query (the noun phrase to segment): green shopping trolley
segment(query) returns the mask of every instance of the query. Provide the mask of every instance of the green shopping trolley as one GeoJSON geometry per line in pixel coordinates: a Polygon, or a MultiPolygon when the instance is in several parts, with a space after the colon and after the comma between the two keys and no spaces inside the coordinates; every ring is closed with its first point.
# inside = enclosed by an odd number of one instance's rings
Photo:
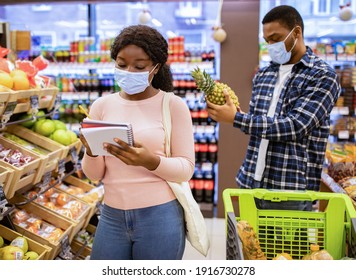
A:
{"type": "Polygon", "coordinates": [[[299,192],[301,191],[282,191],[259,189],[225,189],[223,193],[223,200],[225,209],[226,231],[226,259],[243,259],[242,244],[237,233],[237,222],[240,220],[246,220],[254,229],[258,237],[261,248],[268,260],[280,253],[289,253],[293,259],[300,259],[309,252],[310,244],[318,244],[321,249],[325,249],[332,255],[334,259],[341,259],[345,257],[356,258],[356,212],[348,195],[337,193],[327,193],[311,191],[299,192]],[[289,201],[325,201],[328,203],[324,211],[271,210],[261,209],[256,209],[255,198],[267,200],[274,202],[289,201]]]}

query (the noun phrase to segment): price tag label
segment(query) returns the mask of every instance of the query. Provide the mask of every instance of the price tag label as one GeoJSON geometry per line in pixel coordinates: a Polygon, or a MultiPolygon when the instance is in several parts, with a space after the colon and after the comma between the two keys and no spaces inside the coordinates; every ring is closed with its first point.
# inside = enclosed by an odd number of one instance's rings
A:
{"type": "Polygon", "coordinates": [[[72,147],[70,150],[70,152],[73,162],[77,163],[78,161],[78,155],[75,147],[72,147]]]}
{"type": "Polygon", "coordinates": [[[340,107],[339,110],[339,114],[344,115],[349,115],[350,111],[349,113],[349,107],[340,107]]]}
{"type": "Polygon", "coordinates": [[[3,123],[7,123],[13,113],[14,110],[17,104],[17,102],[15,101],[13,102],[8,102],[6,107],[1,117],[1,122],[3,123]]]}
{"type": "Polygon", "coordinates": [[[30,96],[30,104],[32,109],[38,109],[39,103],[38,95],[32,95],[34,96],[30,96]]]}
{"type": "Polygon", "coordinates": [[[61,98],[62,100],[61,95],[62,94],[57,94],[54,102],[54,110],[58,110],[61,104],[61,98]]]}
{"type": "Polygon", "coordinates": [[[62,159],[58,161],[58,174],[61,175],[63,174],[64,176],[65,170],[65,159],[62,159]]]}
{"type": "Polygon", "coordinates": [[[349,131],[347,130],[341,130],[343,131],[339,131],[338,134],[338,138],[341,139],[349,139],[350,135],[349,131]]]}

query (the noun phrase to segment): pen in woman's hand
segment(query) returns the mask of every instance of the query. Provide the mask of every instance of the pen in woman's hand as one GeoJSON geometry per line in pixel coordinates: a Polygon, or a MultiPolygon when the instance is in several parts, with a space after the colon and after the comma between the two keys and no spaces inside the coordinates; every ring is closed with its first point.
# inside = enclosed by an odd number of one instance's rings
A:
{"type": "Polygon", "coordinates": [[[87,111],[80,105],[78,105],[79,108],[81,112],[85,115],[86,115],[86,117],[90,119],[90,117],[87,111]]]}

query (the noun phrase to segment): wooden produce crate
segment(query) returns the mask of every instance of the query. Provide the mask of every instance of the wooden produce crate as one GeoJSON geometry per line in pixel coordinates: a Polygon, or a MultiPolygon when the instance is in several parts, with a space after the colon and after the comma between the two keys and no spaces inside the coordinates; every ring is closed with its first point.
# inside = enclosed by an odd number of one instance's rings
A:
{"type": "MultiPolygon", "coordinates": [[[[90,256],[92,248],[90,247],[92,246],[84,246],[84,242],[83,244],[80,240],[76,239],[77,236],[75,236],[71,244],[71,246],[72,252],[76,255],[77,253],[79,258],[80,257],[84,259],[88,256],[90,256]]],[[[96,230],[96,226],[90,224],[89,223],[85,229],[90,235],[92,235],[94,234],[96,230]]]]}
{"type": "MultiPolygon", "coordinates": [[[[96,187],[80,179],[73,176],[69,176],[64,179],[64,182],[67,184],[72,185],[81,189],[84,190],[84,193],[87,193],[91,191],[96,188],[96,187]]],[[[88,201],[87,199],[71,194],[81,201],[85,202],[89,205],[90,209],[87,220],[84,224],[84,228],[88,225],[91,218],[96,212],[98,210],[97,207],[97,202],[101,201],[103,197],[98,197],[98,199],[94,201],[88,201]]],[[[62,186],[60,184],[59,187],[60,189],[66,192],[66,190],[60,187],[62,186]]]]}
{"type": "MultiPolygon", "coordinates": [[[[48,246],[40,243],[26,236],[25,238],[27,239],[28,245],[28,250],[36,252],[40,256],[35,260],[49,260],[48,256],[49,256],[52,249],[48,246]]],[[[23,235],[19,234],[19,233],[8,228],[2,225],[0,225],[0,234],[4,239],[6,245],[10,245],[11,241],[18,237],[23,237],[23,235]]]]}
{"type": "Polygon", "coordinates": [[[0,117],[3,114],[7,105],[8,97],[9,99],[10,90],[4,89],[4,87],[1,87],[0,90],[0,117]]]}
{"type": "MultiPolygon", "coordinates": [[[[81,229],[86,227],[88,221],[88,217],[91,210],[90,205],[83,201],[81,201],[77,198],[73,196],[69,195],[57,188],[53,188],[53,192],[50,197],[46,199],[42,197],[41,201],[35,200],[31,202],[43,208],[47,211],[52,213],[68,221],[73,225],[73,229],[69,237],[70,241],[73,239],[74,235],[78,233],[81,229]],[[58,211],[58,209],[50,209],[46,203],[46,202],[55,201],[54,197],[55,199],[60,193],[65,193],[69,198],[71,200],[79,202],[84,208],[77,217],[72,217],[71,211],[65,211],[65,213],[62,211],[58,211]]],[[[26,195],[22,194],[20,200],[21,201],[25,201],[28,199],[26,195]]],[[[60,209],[66,209],[71,210],[66,206],[60,209]]]]}
{"type": "MultiPolygon", "coordinates": [[[[45,167],[44,173],[54,170],[58,167],[58,161],[64,159],[67,155],[68,151],[64,147],[64,146],[54,141],[47,137],[38,134],[29,129],[24,127],[20,125],[12,125],[7,127],[6,131],[27,141],[35,145],[48,152],[46,155],[49,158],[45,167]]],[[[27,147],[24,148],[32,150],[27,147]]],[[[36,153],[40,155],[42,154],[36,153]]]]}
{"type": "Polygon", "coordinates": [[[2,166],[0,166],[0,186],[1,184],[6,197],[8,196],[8,194],[12,181],[14,174],[14,170],[12,169],[6,168],[2,166]]]}
{"type": "Polygon", "coordinates": [[[16,167],[0,159],[0,166],[10,169],[15,171],[14,174],[11,185],[8,191],[7,198],[9,199],[13,197],[15,192],[20,189],[30,184],[35,184],[39,182],[43,176],[44,168],[47,162],[47,159],[43,157],[40,157],[36,154],[30,151],[25,149],[11,141],[8,140],[0,136],[0,144],[7,148],[16,149],[25,155],[31,156],[33,159],[32,161],[20,167],[16,167]]]}
{"type": "Polygon", "coordinates": [[[62,151],[62,153],[54,156],[58,156],[60,160],[65,159],[66,161],[70,160],[71,154],[71,149],[74,148],[79,155],[82,145],[81,141],[79,139],[75,142],[67,146],[61,144],[47,137],[33,131],[32,130],[19,125],[12,125],[7,128],[7,132],[8,131],[29,141],[35,144],[51,151],[58,151],[60,148],[62,151]]]}
{"type": "Polygon", "coordinates": [[[52,86],[51,87],[39,89],[39,109],[44,109],[51,110],[53,107],[55,103],[56,97],[59,92],[59,88],[52,86]]]}
{"type": "Polygon", "coordinates": [[[27,112],[31,109],[31,105],[30,100],[31,96],[38,96],[39,91],[36,89],[30,89],[26,90],[12,91],[9,95],[8,102],[17,102],[17,104],[13,112],[14,114],[16,113],[27,112]]]}
{"type": "Polygon", "coordinates": [[[51,211],[46,210],[46,208],[40,206],[32,202],[19,207],[21,209],[25,210],[29,213],[36,215],[44,221],[54,226],[63,230],[63,234],[58,240],[57,242],[53,242],[46,239],[41,236],[22,227],[16,224],[14,224],[16,231],[31,239],[36,241],[49,247],[52,249],[49,254],[48,259],[53,259],[59,254],[62,249],[62,244],[65,238],[68,237],[71,243],[73,236],[73,226],[71,222],[65,219],[61,216],[56,214],[51,211]]]}

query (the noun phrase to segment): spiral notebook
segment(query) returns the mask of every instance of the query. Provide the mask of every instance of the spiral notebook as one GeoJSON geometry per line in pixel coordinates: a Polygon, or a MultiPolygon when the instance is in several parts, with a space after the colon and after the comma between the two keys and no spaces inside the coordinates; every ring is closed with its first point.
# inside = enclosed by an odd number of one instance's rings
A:
{"type": "Polygon", "coordinates": [[[97,155],[113,156],[102,148],[104,142],[113,144],[118,145],[114,140],[114,138],[118,138],[125,142],[131,146],[134,144],[133,133],[131,124],[125,123],[112,123],[104,121],[95,120],[89,119],[84,119],[81,125],[81,132],[85,138],[91,150],[92,154],[97,155]]]}

